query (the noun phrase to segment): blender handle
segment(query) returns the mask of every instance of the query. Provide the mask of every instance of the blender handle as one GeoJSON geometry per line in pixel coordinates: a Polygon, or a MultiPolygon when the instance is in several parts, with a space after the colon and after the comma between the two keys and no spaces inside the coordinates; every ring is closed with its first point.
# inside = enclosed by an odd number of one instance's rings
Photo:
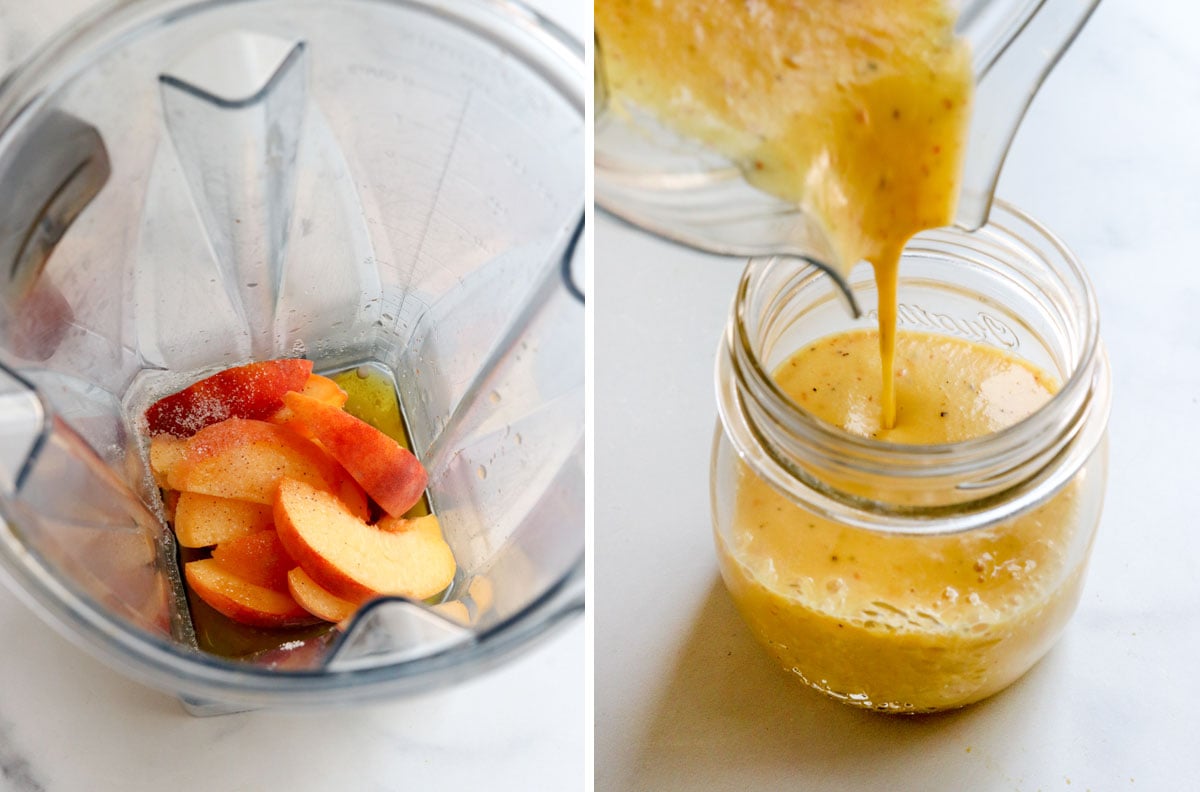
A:
{"type": "Polygon", "coordinates": [[[107,183],[112,171],[107,149],[98,129],[66,111],[54,110],[40,116],[36,123],[18,133],[18,137],[0,159],[0,185],[20,193],[22,199],[0,203],[0,295],[11,312],[17,302],[26,297],[39,279],[53,250],[67,230],[107,183]]]}
{"type": "Polygon", "coordinates": [[[15,494],[20,488],[28,473],[32,462],[45,439],[49,423],[46,409],[34,386],[6,365],[0,362],[0,498],[15,494]]]}
{"type": "Polygon", "coordinates": [[[970,39],[976,39],[977,30],[1001,22],[1003,34],[995,37],[984,34],[983,46],[975,46],[976,89],[955,224],[966,230],[975,231],[986,224],[1000,172],[1017,129],[1035,95],[1047,76],[1084,26],[1100,0],[1045,0],[1026,4],[1015,24],[996,10],[996,3],[986,0],[972,4],[960,14],[959,28],[970,39]]]}

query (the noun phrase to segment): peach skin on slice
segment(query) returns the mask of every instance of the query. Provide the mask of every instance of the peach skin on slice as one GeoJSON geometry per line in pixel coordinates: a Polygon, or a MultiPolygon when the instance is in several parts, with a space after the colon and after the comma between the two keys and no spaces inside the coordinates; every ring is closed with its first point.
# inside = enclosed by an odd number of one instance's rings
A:
{"type": "Polygon", "coordinates": [[[204,428],[230,418],[264,419],[282,407],[282,397],[285,392],[302,389],[312,371],[312,361],[293,359],[282,359],[253,363],[224,370],[199,381],[179,392],[163,398],[151,405],[145,413],[150,435],[164,433],[184,438],[189,437],[204,428]]]}
{"type": "Polygon", "coordinates": [[[209,546],[273,528],[272,507],[262,504],[217,497],[191,492],[183,492],[179,496],[175,512],[174,527],[177,540],[184,547],[195,548],[209,546]]]}
{"type": "Polygon", "coordinates": [[[171,471],[168,481],[172,489],[268,505],[274,504],[276,486],[282,477],[297,479],[337,493],[355,513],[364,514],[368,511],[365,497],[358,501],[359,492],[348,474],[321,449],[288,429],[267,422],[233,418],[203,429],[188,440],[184,460],[171,471]]]}
{"type": "Polygon", "coordinates": [[[212,558],[226,571],[250,583],[279,592],[288,592],[288,572],[296,565],[283,546],[274,530],[269,529],[219,543],[213,551],[212,558]]]}
{"type": "Polygon", "coordinates": [[[292,558],[317,585],[339,598],[358,604],[374,596],[394,595],[423,600],[443,590],[452,582],[456,567],[453,554],[441,535],[430,530],[382,531],[351,514],[336,497],[300,481],[284,479],[280,484],[274,510],[276,527],[280,539],[292,558]]]}
{"type": "Polygon", "coordinates": [[[394,516],[403,515],[420,500],[428,481],[426,470],[413,454],[394,440],[365,422],[339,409],[297,393],[286,393],[283,401],[295,414],[295,420],[336,460],[340,463],[385,512],[394,516]]]}
{"type": "Polygon", "coordinates": [[[314,617],[297,603],[288,593],[276,591],[251,583],[226,570],[213,558],[185,563],[184,571],[188,584],[198,596],[217,611],[239,623],[258,627],[277,628],[305,625],[316,623],[314,617]]]}
{"type": "Polygon", "coordinates": [[[357,608],[355,604],[335,596],[316,584],[301,567],[295,567],[287,573],[288,590],[292,597],[303,607],[316,617],[331,622],[341,622],[353,615],[357,608]]]}

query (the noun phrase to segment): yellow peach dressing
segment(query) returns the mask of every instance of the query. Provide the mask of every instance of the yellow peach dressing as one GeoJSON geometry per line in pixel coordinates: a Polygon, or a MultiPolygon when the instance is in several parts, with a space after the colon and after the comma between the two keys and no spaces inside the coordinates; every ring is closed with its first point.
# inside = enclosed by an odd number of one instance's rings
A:
{"type": "MultiPolygon", "coordinates": [[[[1081,582],[1081,566],[1065,569],[1077,519],[1076,487],[1069,486],[1045,505],[1001,526],[960,535],[916,536],[872,532],[821,519],[802,509],[741,466],[733,528],[728,542],[717,536],[724,580],[747,623],[775,658],[810,685],[849,702],[882,709],[926,711],[972,703],[1008,686],[1043,652],[1074,609],[1081,582]]],[[[944,336],[901,331],[897,346],[897,428],[879,429],[877,336],[875,332],[857,331],[827,337],[795,353],[773,375],[783,391],[811,414],[853,433],[908,445],[954,442],[998,431],[1023,418],[1050,398],[1055,386],[1031,366],[995,348],[944,336]]]]}
{"type": "Polygon", "coordinates": [[[665,123],[712,146],[739,164],[753,185],[799,205],[823,226],[840,261],[828,263],[844,271],[863,259],[873,264],[879,291],[884,426],[892,426],[892,353],[895,325],[897,271],[900,252],[912,234],[952,222],[970,112],[972,77],[968,47],[953,34],[954,16],[945,0],[622,0],[596,0],[595,25],[614,108],[630,103],[649,109],[665,123]]]}
{"type": "MultiPolygon", "coordinates": [[[[391,375],[381,369],[369,366],[363,366],[333,374],[332,378],[347,394],[346,411],[370,424],[408,449],[412,448],[391,375]]],[[[411,519],[430,514],[427,496],[422,495],[421,500],[404,516],[411,519]]]]}
{"type": "MultiPolygon", "coordinates": [[[[896,332],[898,267],[901,250],[914,233],[952,222],[970,113],[972,78],[968,47],[954,35],[954,14],[945,0],[596,0],[595,26],[615,112],[639,107],[737,162],[752,185],[797,204],[823,227],[839,260],[827,263],[845,272],[862,259],[873,264],[879,296],[879,331],[839,334],[800,350],[774,374],[779,385],[802,409],[849,432],[901,444],[928,445],[991,434],[1020,420],[1051,398],[1055,387],[1033,368],[997,349],[938,335],[896,332]]],[[[1082,567],[1066,568],[1078,507],[1077,486],[1069,486],[1045,505],[1004,525],[963,535],[918,536],[869,532],[815,517],[740,465],[732,533],[717,540],[724,579],[749,626],[781,664],[818,689],[863,707],[925,712],[974,702],[1004,688],[1041,655],[1075,607],[1082,567]]]]}

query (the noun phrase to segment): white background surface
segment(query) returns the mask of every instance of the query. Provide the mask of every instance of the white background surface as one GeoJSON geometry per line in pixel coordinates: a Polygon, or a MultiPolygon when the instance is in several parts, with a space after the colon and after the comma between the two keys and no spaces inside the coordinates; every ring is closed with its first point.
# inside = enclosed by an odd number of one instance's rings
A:
{"type": "Polygon", "coordinates": [[[707,481],[715,410],[711,363],[742,265],[677,249],[602,217],[596,240],[596,553],[596,787],[603,792],[701,790],[1196,790],[1196,760],[1200,728],[1200,551],[1196,473],[1200,468],[1200,78],[1200,6],[1185,0],[1106,0],[1037,98],[1010,154],[998,193],[1043,221],[1078,253],[1096,284],[1115,381],[1108,496],[1082,603],[1059,645],[1016,686],[977,707],[935,717],[896,719],[858,712],[809,692],[771,664],[740,622],[719,579],[712,548],[707,481]]]}
{"type": "MultiPolygon", "coordinates": [[[[568,790],[581,788],[584,775],[584,628],[580,619],[500,669],[449,690],[397,702],[321,713],[252,713],[201,719],[187,716],[177,702],[114,673],[54,633],[4,589],[0,592],[0,790],[295,790],[568,790]]],[[[87,0],[0,0],[0,74],[91,2],[87,0]]],[[[531,1],[582,41],[592,29],[587,7],[567,0],[531,1]]]]}

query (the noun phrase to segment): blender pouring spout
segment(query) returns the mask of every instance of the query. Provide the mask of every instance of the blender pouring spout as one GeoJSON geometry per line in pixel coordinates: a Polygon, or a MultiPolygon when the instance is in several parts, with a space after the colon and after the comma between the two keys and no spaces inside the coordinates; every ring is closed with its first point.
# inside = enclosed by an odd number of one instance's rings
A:
{"type": "MultiPolygon", "coordinates": [[[[740,165],[701,141],[668,126],[647,109],[616,95],[606,70],[604,40],[595,37],[594,83],[596,100],[596,205],[626,222],[664,238],[712,254],[743,258],[782,256],[802,259],[829,274],[855,317],[861,314],[845,278],[854,262],[840,262],[821,227],[792,200],[764,192],[751,184],[740,165]]],[[[1085,25],[1100,0],[965,0],[946,4],[958,11],[954,34],[969,48],[975,85],[957,200],[949,218],[953,225],[968,231],[982,227],[987,221],[999,175],[1019,124],[1045,79],[1085,25]]]]}

